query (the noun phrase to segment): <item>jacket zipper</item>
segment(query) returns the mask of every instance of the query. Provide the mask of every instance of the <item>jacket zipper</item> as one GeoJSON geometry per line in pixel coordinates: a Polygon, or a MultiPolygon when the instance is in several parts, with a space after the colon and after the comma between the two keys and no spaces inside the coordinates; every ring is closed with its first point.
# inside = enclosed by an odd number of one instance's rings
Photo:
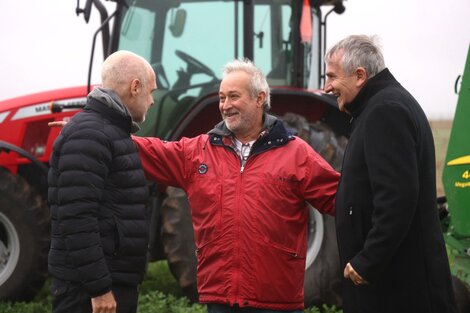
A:
{"type": "MultiPolygon", "coordinates": [[[[235,234],[237,238],[240,238],[240,203],[241,195],[240,197],[241,191],[242,181],[242,175],[244,171],[245,165],[246,162],[243,162],[242,157],[240,157],[233,147],[229,146],[224,146],[234,153],[237,158],[239,159],[240,163],[240,176],[237,182],[236,193],[236,201],[237,205],[236,210],[236,217],[235,222],[236,227],[235,234]]],[[[232,295],[234,303],[238,303],[239,294],[238,296],[239,289],[240,275],[240,242],[238,239],[235,244],[234,249],[235,260],[233,265],[234,269],[233,279],[235,288],[232,295]]]]}
{"type": "MultiPolygon", "coordinates": [[[[239,239],[241,235],[240,228],[240,208],[241,198],[240,194],[242,193],[241,189],[243,185],[243,174],[248,160],[258,154],[265,152],[272,148],[262,151],[257,151],[253,152],[253,147],[245,161],[242,156],[238,155],[234,148],[230,146],[225,146],[229,149],[239,158],[240,162],[240,176],[238,181],[238,185],[236,191],[236,201],[237,205],[236,216],[236,234],[239,239]]],[[[234,253],[236,256],[234,267],[236,269],[234,272],[234,287],[235,285],[234,294],[234,303],[239,304],[240,271],[240,240],[237,240],[234,249],[234,253]]],[[[292,256],[297,257],[296,252],[292,256]]]]}
{"type": "MultiPolygon", "coordinates": [[[[240,158],[242,163],[241,167],[240,176],[237,183],[236,196],[237,209],[236,212],[236,238],[240,238],[242,235],[240,228],[240,215],[241,205],[240,207],[242,196],[241,198],[243,183],[243,173],[245,166],[246,160],[245,162],[240,158]]],[[[235,279],[234,302],[237,303],[239,302],[240,276],[240,265],[241,261],[240,252],[240,240],[236,240],[235,253],[236,256],[235,269],[236,267],[234,281],[235,279]]]]}

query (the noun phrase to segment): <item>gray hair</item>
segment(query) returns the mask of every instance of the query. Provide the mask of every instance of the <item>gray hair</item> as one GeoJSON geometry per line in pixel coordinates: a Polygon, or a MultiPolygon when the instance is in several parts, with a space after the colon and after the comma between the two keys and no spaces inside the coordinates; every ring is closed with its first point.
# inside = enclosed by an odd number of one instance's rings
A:
{"type": "Polygon", "coordinates": [[[251,76],[250,83],[250,89],[251,95],[254,99],[258,96],[259,92],[265,92],[266,96],[265,102],[263,105],[263,109],[266,113],[271,108],[270,101],[270,88],[268,84],[265,76],[260,69],[255,66],[253,62],[246,58],[234,60],[228,63],[224,66],[222,75],[224,79],[224,77],[232,72],[243,71],[247,73],[251,76]]]}
{"type": "Polygon", "coordinates": [[[325,56],[325,61],[328,63],[333,55],[337,53],[343,53],[341,64],[344,72],[351,74],[357,67],[364,67],[370,79],[385,68],[385,64],[381,48],[378,43],[378,36],[352,35],[347,37],[328,49],[325,56]]]}

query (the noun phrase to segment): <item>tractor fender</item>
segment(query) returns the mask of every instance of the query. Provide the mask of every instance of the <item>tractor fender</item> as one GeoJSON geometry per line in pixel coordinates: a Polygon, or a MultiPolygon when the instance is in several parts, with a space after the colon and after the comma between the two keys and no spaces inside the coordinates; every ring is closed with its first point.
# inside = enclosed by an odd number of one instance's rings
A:
{"type": "Polygon", "coordinates": [[[41,172],[47,175],[48,171],[48,167],[41,162],[35,157],[29,153],[25,150],[17,146],[7,142],[0,140],[0,152],[4,151],[8,152],[13,151],[26,158],[29,160],[36,166],[41,170],[41,172]]]}

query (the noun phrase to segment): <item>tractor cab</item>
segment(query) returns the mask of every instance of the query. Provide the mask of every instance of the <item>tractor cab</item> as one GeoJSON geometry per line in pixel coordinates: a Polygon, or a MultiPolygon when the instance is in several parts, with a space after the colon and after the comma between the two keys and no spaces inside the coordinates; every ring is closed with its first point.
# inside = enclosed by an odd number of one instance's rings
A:
{"type": "MultiPolygon", "coordinates": [[[[332,10],[341,13],[344,9],[341,1],[318,1],[310,0],[300,1],[280,0],[226,1],[195,0],[133,1],[117,1],[116,10],[107,20],[114,20],[112,34],[108,42],[104,41],[104,46],[109,47],[107,51],[130,50],[146,58],[152,65],[156,73],[158,89],[155,94],[155,105],[150,110],[139,135],[150,135],[168,139],[175,139],[183,134],[175,129],[175,125],[180,125],[186,115],[208,96],[217,94],[222,68],[228,62],[234,59],[243,57],[252,60],[267,76],[268,82],[273,89],[279,87],[285,89],[315,90],[321,87],[323,62],[322,57],[324,31],[320,6],[326,4],[334,5],[332,10]]],[[[216,105],[212,105],[212,110],[205,111],[202,118],[207,128],[215,125],[220,119],[216,105]]],[[[192,136],[210,129],[200,128],[186,131],[184,135],[192,136]]],[[[317,116],[321,116],[326,110],[324,103],[318,107],[317,116]]],[[[276,110],[276,92],[273,91],[273,110],[276,110]]],[[[324,96],[333,106],[335,101],[324,96]]],[[[105,29],[109,26],[106,21],[101,28],[105,29]]]]}

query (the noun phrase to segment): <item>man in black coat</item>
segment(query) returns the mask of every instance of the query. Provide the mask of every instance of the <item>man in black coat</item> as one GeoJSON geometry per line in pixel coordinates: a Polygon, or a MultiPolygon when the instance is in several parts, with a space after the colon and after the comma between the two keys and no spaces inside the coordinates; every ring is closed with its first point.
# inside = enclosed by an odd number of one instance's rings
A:
{"type": "Polygon", "coordinates": [[[72,118],[55,141],[50,163],[48,199],[51,208],[52,228],[48,267],[52,278],[52,312],[57,313],[115,313],[133,313],[137,310],[138,287],[144,276],[148,243],[148,219],[146,206],[148,189],[138,152],[129,134],[138,130],[137,123],[142,122],[148,109],[153,103],[152,92],[156,90],[156,78],[151,66],[145,59],[131,52],[119,51],[105,59],[102,71],[102,88],[96,88],[88,95],[86,108],[72,118]]]}
{"type": "Polygon", "coordinates": [[[342,175],[336,197],[336,227],[341,263],[344,270],[343,297],[343,309],[345,313],[406,313],[450,313],[456,311],[447,256],[436,207],[435,158],[433,138],[428,121],[419,104],[395,79],[385,66],[382,54],[374,39],[366,36],[350,36],[330,48],[326,54],[326,74],[325,91],[336,95],[339,108],[352,116],[352,131],[344,157],[342,175]]]}

